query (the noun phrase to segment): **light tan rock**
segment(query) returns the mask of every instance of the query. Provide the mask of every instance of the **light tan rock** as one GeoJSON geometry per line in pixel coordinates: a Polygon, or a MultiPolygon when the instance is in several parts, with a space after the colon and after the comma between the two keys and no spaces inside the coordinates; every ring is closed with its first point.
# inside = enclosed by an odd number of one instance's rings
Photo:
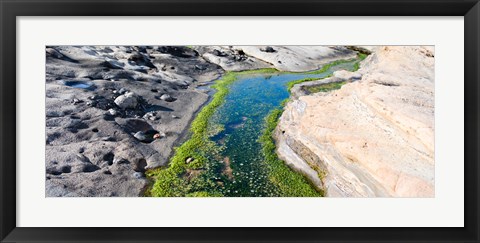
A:
{"type": "Polygon", "coordinates": [[[372,48],[373,54],[361,63],[361,69],[357,72],[362,75],[361,80],[346,84],[339,90],[300,97],[288,103],[278,125],[276,132],[277,147],[279,156],[296,169],[307,175],[317,186],[326,190],[327,196],[336,197],[434,197],[434,47],[388,46],[372,48]],[[302,169],[306,165],[316,170],[323,182],[316,180],[310,170],[302,169]]]}
{"type": "Polygon", "coordinates": [[[313,70],[321,68],[323,65],[336,60],[354,58],[356,57],[356,52],[353,51],[340,46],[270,46],[275,52],[265,52],[266,46],[234,46],[234,48],[241,49],[248,55],[264,61],[271,64],[275,68],[281,71],[286,71],[301,72],[313,70]]]}

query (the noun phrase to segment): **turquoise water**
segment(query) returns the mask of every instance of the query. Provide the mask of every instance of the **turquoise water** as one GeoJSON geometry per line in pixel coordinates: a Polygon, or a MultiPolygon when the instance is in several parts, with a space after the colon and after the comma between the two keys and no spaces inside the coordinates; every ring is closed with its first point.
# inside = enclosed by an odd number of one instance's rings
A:
{"type": "Polygon", "coordinates": [[[287,87],[287,82],[309,78],[323,78],[340,69],[352,70],[355,61],[335,65],[325,72],[318,74],[299,73],[295,74],[289,73],[242,75],[233,83],[229,87],[229,93],[226,97],[224,102],[215,112],[209,121],[210,139],[216,142],[221,149],[221,160],[212,157],[207,175],[222,186],[217,187],[224,196],[242,197],[263,196],[275,196],[279,194],[278,188],[268,180],[267,170],[263,158],[262,147],[258,140],[265,128],[265,119],[273,109],[281,108],[281,103],[290,96],[287,87]]]}

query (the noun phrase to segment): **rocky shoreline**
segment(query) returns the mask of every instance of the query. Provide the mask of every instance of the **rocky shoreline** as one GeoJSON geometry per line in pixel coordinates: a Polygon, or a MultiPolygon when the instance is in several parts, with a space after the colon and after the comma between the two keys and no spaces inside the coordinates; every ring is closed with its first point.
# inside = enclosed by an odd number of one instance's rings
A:
{"type": "Polygon", "coordinates": [[[275,134],[277,153],[289,166],[303,174],[318,188],[325,191],[328,197],[431,197],[435,196],[434,183],[434,54],[434,47],[404,46],[379,46],[366,48],[373,53],[361,63],[361,68],[356,72],[338,71],[330,78],[295,85],[291,90],[293,100],[287,104],[278,124],[275,134]],[[345,82],[341,89],[329,92],[308,94],[308,88],[331,82],[345,82]]]}
{"type": "Polygon", "coordinates": [[[51,197],[65,196],[99,197],[122,196],[141,196],[149,182],[145,177],[145,170],[167,166],[174,147],[179,145],[188,135],[187,130],[196,113],[209,100],[209,95],[199,87],[210,81],[220,77],[228,71],[249,70],[263,68],[273,68],[289,71],[305,71],[319,68],[327,62],[336,60],[352,58],[357,53],[344,47],[308,46],[304,47],[290,46],[285,47],[249,46],[199,46],[191,47],[169,46],[48,46],[46,50],[46,196],[51,197]]]}

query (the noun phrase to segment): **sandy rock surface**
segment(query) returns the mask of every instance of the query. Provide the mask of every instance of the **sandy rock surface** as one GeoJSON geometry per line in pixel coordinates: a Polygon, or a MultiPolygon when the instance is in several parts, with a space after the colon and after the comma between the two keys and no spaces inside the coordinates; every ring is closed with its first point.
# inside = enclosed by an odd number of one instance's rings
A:
{"type": "MultiPolygon", "coordinates": [[[[276,135],[278,155],[293,167],[307,175],[320,188],[325,189],[328,196],[335,197],[434,197],[434,47],[388,46],[372,48],[373,54],[363,61],[357,74],[338,72],[330,79],[350,79],[351,82],[346,84],[339,90],[308,95],[299,93],[299,97],[288,103],[277,127],[276,135]]],[[[306,83],[294,87],[299,90],[298,86],[310,84],[306,83]]]]}

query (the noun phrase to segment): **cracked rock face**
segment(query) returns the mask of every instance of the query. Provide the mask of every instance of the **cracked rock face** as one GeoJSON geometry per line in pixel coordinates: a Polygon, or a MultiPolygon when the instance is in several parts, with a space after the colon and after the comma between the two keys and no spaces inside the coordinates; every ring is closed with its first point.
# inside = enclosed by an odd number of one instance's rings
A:
{"type": "Polygon", "coordinates": [[[338,90],[301,96],[288,103],[277,127],[276,134],[278,153],[288,164],[307,175],[318,187],[326,190],[327,196],[336,197],[434,197],[434,47],[388,46],[372,48],[373,54],[363,61],[357,75],[345,72],[335,74],[333,78],[348,77],[356,80],[343,86],[338,90]]]}

